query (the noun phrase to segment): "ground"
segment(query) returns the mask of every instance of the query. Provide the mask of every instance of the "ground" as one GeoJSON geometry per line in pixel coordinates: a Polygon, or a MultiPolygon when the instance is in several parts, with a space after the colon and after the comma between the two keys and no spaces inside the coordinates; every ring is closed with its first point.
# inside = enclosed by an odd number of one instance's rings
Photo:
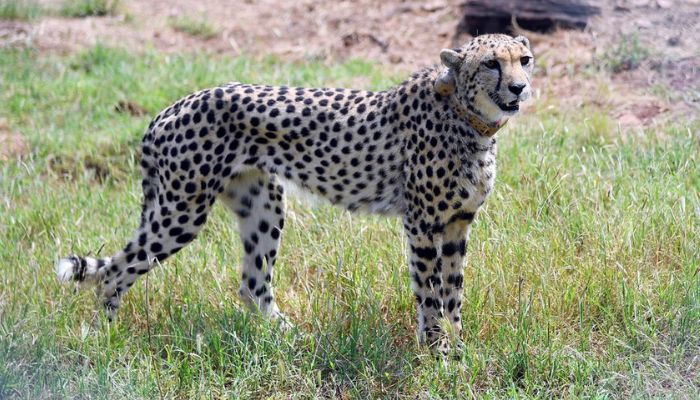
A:
{"type": "Polygon", "coordinates": [[[445,365],[416,345],[414,313],[400,220],[349,214],[312,199],[292,202],[279,262],[278,303],[298,326],[289,333],[247,314],[236,295],[240,249],[231,218],[218,206],[199,239],[131,290],[115,325],[94,317],[95,296],[58,285],[52,268],[57,255],[72,253],[112,254],[137,225],[140,196],[137,146],[151,116],[187,92],[232,80],[313,86],[336,85],[378,90],[399,82],[409,70],[434,62],[440,48],[462,39],[454,36],[456,3],[351,2],[289,2],[273,14],[270,2],[201,2],[191,11],[185,1],[121,2],[111,16],[57,17],[57,0],[40,2],[30,18],[0,21],[0,237],[0,398],[193,398],[412,398],[487,397],[700,398],[700,261],[699,86],[696,32],[698,2],[642,1],[617,2],[585,32],[529,33],[537,58],[534,101],[500,133],[499,172],[494,193],[471,234],[464,312],[464,347],[445,365]]]}

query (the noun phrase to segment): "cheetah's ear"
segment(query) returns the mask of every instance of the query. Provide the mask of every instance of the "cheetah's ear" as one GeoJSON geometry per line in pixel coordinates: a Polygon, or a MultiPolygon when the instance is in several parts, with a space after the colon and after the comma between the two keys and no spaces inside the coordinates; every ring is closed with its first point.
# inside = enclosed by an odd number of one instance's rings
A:
{"type": "Polygon", "coordinates": [[[530,47],[530,43],[529,40],[524,36],[520,35],[516,37],[515,36],[514,40],[519,42],[523,44],[529,49],[532,47],[530,47]]]}
{"type": "Polygon", "coordinates": [[[440,58],[443,64],[450,69],[459,70],[463,60],[459,53],[453,50],[449,49],[443,49],[440,53],[440,58]]]}
{"type": "Polygon", "coordinates": [[[440,57],[443,65],[447,67],[434,82],[434,90],[439,94],[443,96],[448,96],[455,92],[456,87],[455,72],[460,68],[462,61],[460,54],[453,50],[449,49],[443,49],[440,53],[440,57]]]}
{"type": "Polygon", "coordinates": [[[434,81],[434,88],[435,92],[442,96],[448,96],[455,92],[456,87],[456,83],[453,70],[449,68],[443,71],[438,78],[434,81]]]}

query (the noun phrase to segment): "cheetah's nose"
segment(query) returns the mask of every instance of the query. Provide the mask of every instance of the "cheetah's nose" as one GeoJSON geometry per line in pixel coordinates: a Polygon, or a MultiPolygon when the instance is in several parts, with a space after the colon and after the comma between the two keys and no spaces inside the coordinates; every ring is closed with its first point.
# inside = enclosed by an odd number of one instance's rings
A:
{"type": "Polygon", "coordinates": [[[522,92],[526,85],[527,84],[521,83],[517,83],[519,84],[512,84],[508,86],[509,90],[513,93],[517,95],[518,95],[522,92]]]}

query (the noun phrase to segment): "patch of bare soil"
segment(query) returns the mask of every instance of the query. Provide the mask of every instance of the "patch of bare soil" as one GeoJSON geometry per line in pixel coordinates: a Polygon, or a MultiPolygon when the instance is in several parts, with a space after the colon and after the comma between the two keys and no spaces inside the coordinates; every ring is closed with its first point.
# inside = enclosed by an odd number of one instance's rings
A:
{"type": "Polygon", "coordinates": [[[209,0],[194,6],[189,1],[181,0],[170,1],[157,0],[135,4],[135,12],[153,16],[166,8],[169,15],[204,15],[217,28],[221,30],[219,50],[252,54],[272,54],[288,59],[320,59],[332,61],[354,57],[360,57],[388,64],[401,64],[410,69],[433,61],[440,48],[449,46],[459,18],[458,1],[420,1],[410,2],[393,0],[387,1],[366,0],[348,1],[330,1],[302,0],[283,2],[272,0],[209,0]]]}
{"type": "MultiPolygon", "coordinates": [[[[359,57],[413,69],[433,62],[441,48],[453,45],[452,36],[459,21],[459,1],[418,2],[361,0],[355,1],[321,2],[310,0],[283,2],[275,0],[208,0],[197,2],[185,0],[158,0],[146,1],[124,0],[122,15],[74,19],[47,17],[32,25],[31,36],[35,47],[43,51],[70,52],[99,42],[134,49],[152,47],[165,52],[205,51],[215,53],[258,55],[274,55],[288,60],[319,59],[331,62],[354,57],[359,57]],[[220,34],[210,39],[201,39],[173,29],[167,21],[182,16],[204,21],[220,34]]],[[[0,26],[7,23],[0,20],[0,26]]]]}
{"type": "MultiPolygon", "coordinates": [[[[470,38],[456,35],[461,15],[459,0],[410,1],[396,0],[319,1],[305,0],[282,2],[275,0],[153,0],[149,1],[123,0],[122,12],[115,16],[72,19],[49,17],[30,25],[0,20],[0,43],[28,44],[41,51],[70,52],[99,43],[136,49],[153,48],[166,52],[207,52],[235,56],[242,54],[257,56],[274,55],[288,61],[313,59],[331,63],[354,57],[374,60],[388,67],[405,73],[437,62],[440,48],[457,46],[470,38]],[[173,29],[167,21],[183,16],[203,21],[219,33],[213,38],[203,39],[173,29]]],[[[538,99],[531,107],[556,107],[565,110],[593,107],[606,113],[624,128],[649,126],[699,108],[697,87],[700,81],[700,43],[695,37],[700,19],[700,0],[616,0],[603,3],[603,14],[593,19],[585,31],[561,31],[543,35],[527,32],[539,62],[535,85],[538,89],[538,99]],[[660,85],[679,95],[675,96],[652,94],[651,88],[660,85]],[[632,41],[638,42],[638,47],[622,46],[622,50],[614,52],[621,44],[632,41]],[[619,62],[614,73],[605,63],[619,62]]]]}
{"type": "Polygon", "coordinates": [[[0,48],[22,48],[31,46],[31,40],[34,30],[32,25],[23,22],[0,20],[0,48]]]}
{"type": "MultiPolygon", "coordinates": [[[[599,42],[595,54],[605,61],[628,61],[621,69],[612,75],[614,82],[630,88],[662,88],[676,94],[678,99],[668,106],[669,111],[678,111],[682,114],[689,112],[697,112],[700,107],[700,43],[697,39],[697,33],[700,28],[700,0],[617,0],[612,7],[607,9],[603,18],[594,22],[595,33],[599,42]]],[[[655,114],[647,109],[639,112],[643,115],[655,114]]]]}

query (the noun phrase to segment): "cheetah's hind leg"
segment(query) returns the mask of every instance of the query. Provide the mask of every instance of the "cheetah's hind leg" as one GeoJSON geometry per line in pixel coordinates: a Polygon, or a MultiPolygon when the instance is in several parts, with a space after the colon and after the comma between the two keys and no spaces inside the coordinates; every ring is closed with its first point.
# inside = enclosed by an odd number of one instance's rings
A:
{"type": "MultiPolygon", "coordinates": [[[[133,237],[122,250],[113,256],[104,258],[85,257],[74,255],[59,260],[56,265],[56,270],[59,280],[66,282],[71,281],[97,285],[102,304],[109,319],[114,319],[122,297],[139,277],[194,240],[206,221],[208,213],[215,200],[219,183],[203,188],[193,185],[181,185],[176,190],[170,181],[160,185],[157,172],[146,159],[142,164],[144,176],[143,185],[144,203],[141,215],[141,222],[133,237]],[[168,202],[167,198],[175,198],[181,200],[168,202]],[[161,194],[166,192],[165,187],[169,188],[167,197],[161,194]]],[[[173,175],[172,179],[179,178],[173,175]]]]}

